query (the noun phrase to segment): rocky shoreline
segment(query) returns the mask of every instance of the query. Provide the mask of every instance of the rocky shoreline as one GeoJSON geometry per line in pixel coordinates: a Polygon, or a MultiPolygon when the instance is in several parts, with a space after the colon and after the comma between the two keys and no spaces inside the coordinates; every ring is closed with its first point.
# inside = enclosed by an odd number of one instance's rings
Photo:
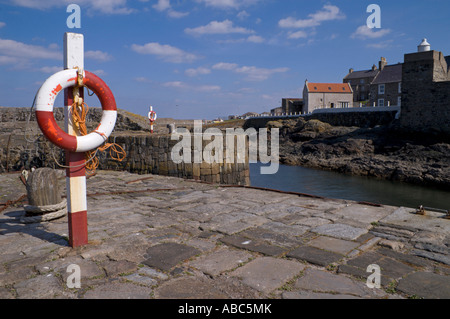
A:
{"type": "Polygon", "coordinates": [[[301,119],[295,120],[288,120],[272,121],[267,124],[267,128],[280,127],[280,163],[285,165],[300,166],[334,171],[349,174],[410,183],[450,190],[450,141],[439,135],[435,135],[406,132],[402,130],[394,123],[389,125],[370,128],[333,126],[319,121],[301,119]]]}

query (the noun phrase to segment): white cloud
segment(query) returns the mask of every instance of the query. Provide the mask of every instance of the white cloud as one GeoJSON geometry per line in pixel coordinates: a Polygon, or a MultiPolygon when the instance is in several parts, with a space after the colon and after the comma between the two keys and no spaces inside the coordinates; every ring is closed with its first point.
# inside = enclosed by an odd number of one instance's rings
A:
{"type": "Polygon", "coordinates": [[[6,24],[5,22],[0,22],[0,28],[4,27],[6,24]]]}
{"type": "Polygon", "coordinates": [[[194,89],[195,90],[202,92],[217,92],[221,90],[221,87],[216,85],[202,85],[200,86],[195,86],[194,89]]]}
{"type": "Polygon", "coordinates": [[[168,11],[168,16],[172,18],[181,18],[186,16],[189,15],[189,12],[182,12],[171,10],[168,11]]]}
{"type": "Polygon", "coordinates": [[[54,66],[50,67],[46,66],[47,67],[43,67],[39,69],[41,72],[46,73],[56,73],[63,70],[63,67],[58,66],[54,66]]]}
{"type": "Polygon", "coordinates": [[[96,51],[86,51],[84,54],[85,58],[96,60],[102,62],[110,61],[112,58],[112,56],[105,52],[103,52],[98,50],[96,51]]]}
{"type": "Polygon", "coordinates": [[[207,68],[201,67],[195,69],[194,68],[188,69],[185,72],[186,75],[190,77],[194,77],[199,75],[203,75],[210,74],[211,72],[211,70],[207,68]]]}
{"type": "Polygon", "coordinates": [[[235,70],[238,66],[237,64],[233,63],[226,63],[223,62],[215,64],[212,68],[216,70],[235,70]]]}
{"type": "Polygon", "coordinates": [[[19,58],[32,59],[49,59],[62,60],[62,52],[52,49],[47,48],[40,46],[27,44],[13,40],[5,39],[0,39],[0,54],[7,56],[19,58]]]}
{"type": "Polygon", "coordinates": [[[266,42],[266,39],[260,36],[254,35],[252,35],[246,38],[232,39],[221,40],[218,40],[217,43],[223,43],[227,44],[232,43],[232,44],[241,43],[247,43],[245,42],[252,43],[262,43],[266,42]]]}
{"type": "Polygon", "coordinates": [[[157,4],[153,5],[152,7],[158,11],[160,11],[161,12],[171,8],[170,1],[171,0],[158,0],[157,4]]]}
{"type": "Polygon", "coordinates": [[[380,49],[384,49],[392,45],[393,40],[388,40],[380,43],[373,43],[367,44],[367,47],[370,48],[380,49]]]}
{"type": "Polygon", "coordinates": [[[199,58],[196,55],[186,52],[178,48],[168,45],[164,45],[157,43],[148,43],[144,45],[133,44],[131,48],[134,51],[140,54],[146,54],[153,55],[157,56],[165,61],[175,63],[189,63],[199,58]]]}
{"type": "Polygon", "coordinates": [[[238,33],[243,34],[254,33],[254,31],[246,29],[241,27],[237,27],[233,26],[233,22],[229,20],[225,20],[221,22],[213,21],[206,25],[195,28],[185,28],[185,32],[192,35],[217,34],[223,34],[238,33]]]}
{"type": "Polygon", "coordinates": [[[216,70],[221,70],[232,71],[232,72],[245,75],[248,81],[263,81],[268,79],[272,75],[278,73],[284,73],[290,70],[287,68],[276,68],[274,69],[260,68],[253,66],[243,66],[239,67],[236,63],[225,63],[221,62],[211,67],[216,70]]]}
{"type": "Polygon", "coordinates": [[[145,83],[150,83],[153,82],[149,79],[145,77],[137,77],[134,79],[136,82],[145,83]]]}
{"type": "Polygon", "coordinates": [[[363,25],[359,27],[358,27],[356,31],[351,35],[351,38],[370,39],[375,39],[380,38],[390,33],[392,31],[389,29],[372,29],[368,27],[366,26],[368,25],[363,25]]]}
{"type": "Polygon", "coordinates": [[[248,42],[257,43],[261,43],[265,42],[265,39],[263,37],[255,35],[251,35],[253,36],[249,36],[247,39],[248,42]]]}
{"type": "Polygon", "coordinates": [[[345,16],[337,6],[329,5],[325,5],[322,9],[313,14],[309,14],[307,19],[302,19],[298,20],[292,17],[285,18],[279,21],[279,26],[283,28],[301,28],[314,27],[319,26],[322,22],[327,21],[338,20],[345,19],[345,16]]]}
{"type": "Polygon", "coordinates": [[[246,75],[247,76],[247,80],[252,81],[263,81],[267,79],[272,75],[276,73],[282,73],[286,72],[290,69],[288,68],[279,68],[273,69],[259,68],[252,66],[244,66],[235,70],[236,73],[241,73],[246,75]]]}
{"type": "Polygon", "coordinates": [[[261,1],[259,0],[197,0],[195,1],[199,3],[203,3],[207,6],[208,6],[221,9],[238,9],[242,7],[247,6],[253,5],[261,1]]]}
{"type": "Polygon", "coordinates": [[[241,20],[243,20],[250,16],[250,14],[249,14],[244,10],[242,11],[240,11],[237,15],[237,17],[241,20]]]}
{"type": "MultiPolygon", "coordinates": [[[[129,14],[136,11],[135,10],[127,7],[127,0],[77,0],[75,4],[106,14],[129,14]]],[[[12,4],[23,7],[42,10],[48,9],[56,7],[63,7],[75,2],[72,0],[42,0],[38,1],[34,0],[11,0],[12,4]]]]}
{"type": "Polygon", "coordinates": [[[187,12],[180,12],[173,10],[169,0],[158,0],[157,4],[153,5],[152,7],[158,11],[161,12],[167,11],[168,16],[174,18],[180,18],[189,15],[189,13],[187,12]]]}
{"type": "Polygon", "coordinates": [[[104,70],[100,69],[92,71],[92,73],[98,76],[103,76],[107,74],[104,70]]]}
{"type": "Polygon", "coordinates": [[[15,57],[8,56],[4,56],[0,55],[0,65],[7,65],[16,64],[20,62],[20,59],[19,59],[15,57]]]}
{"type": "Polygon", "coordinates": [[[308,36],[308,34],[304,31],[300,31],[302,30],[295,32],[289,34],[288,38],[290,39],[294,39],[307,38],[308,36]]]}
{"type": "Polygon", "coordinates": [[[187,90],[191,90],[199,92],[217,92],[221,90],[221,86],[211,85],[192,85],[184,82],[178,81],[174,81],[172,82],[168,82],[161,84],[165,87],[187,90]]]}

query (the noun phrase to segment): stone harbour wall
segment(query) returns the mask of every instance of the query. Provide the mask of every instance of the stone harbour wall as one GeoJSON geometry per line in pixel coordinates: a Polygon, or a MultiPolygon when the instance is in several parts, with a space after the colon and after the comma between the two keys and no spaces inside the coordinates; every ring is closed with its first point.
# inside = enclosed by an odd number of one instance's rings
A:
{"type": "MultiPolygon", "coordinates": [[[[245,159],[245,163],[238,163],[237,144],[234,148],[233,159],[227,162],[225,146],[224,147],[222,163],[208,163],[204,161],[197,163],[190,162],[186,163],[175,163],[172,159],[171,153],[173,148],[179,141],[171,139],[170,135],[149,135],[128,136],[121,134],[122,135],[110,137],[110,141],[119,145],[126,151],[127,155],[125,160],[121,162],[116,161],[111,158],[107,152],[100,155],[100,169],[117,170],[123,170],[140,174],[152,174],[177,177],[197,180],[214,183],[240,185],[250,185],[250,177],[248,155],[245,159]]],[[[201,150],[195,147],[193,140],[191,144],[192,159],[194,159],[194,152],[202,152],[205,146],[210,142],[203,141],[201,150]]]]}
{"type": "MultiPolygon", "coordinates": [[[[151,134],[147,131],[146,122],[141,120],[137,115],[121,110],[118,115],[116,126],[113,133],[108,142],[120,145],[128,153],[124,161],[119,162],[112,159],[108,150],[104,152],[98,152],[99,164],[99,169],[114,170],[122,170],[140,174],[153,174],[191,179],[214,183],[241,185],[250,185],[248,157],[245,158],[245,163],[237,163],[237,155],[235,146],[235,159],[229,163],[216,163],[174,163],[171,158],[172,147],[179,141],[172,141],[169,134],[151,134]]],[[[65,165],[65,152],[55,147],[44,137],[35,120],[34,112],[30,112],[30,108],[0,107],[0,172],[11,171],[29,170],[33,167],[42,167],[61,168],[58,163],[65,165]]],[[[101,115],[101,109],[91,108],[88,114],[87,121],[88,131],[92,131],[99,123],[101,115]]],[[[55,108],[54,112],[58,125],[64,127],[62,108],[55,108]]],[[[203,148],[211,141],[204,141],[201,148],[203,148]]],[[[198,151],[193,144],[192,152],[198,151]]],[[[224,158],[226,154],[224,150],[223,154],[224,158]]]]}

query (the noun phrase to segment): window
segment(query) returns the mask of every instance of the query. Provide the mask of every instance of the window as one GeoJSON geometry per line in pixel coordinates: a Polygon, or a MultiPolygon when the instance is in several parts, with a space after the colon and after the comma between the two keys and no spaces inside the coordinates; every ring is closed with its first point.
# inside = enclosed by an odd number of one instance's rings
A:
{"type": "Polygon", "coordinates": [[[402,82],[399,82],[398,85],[398,93],[402,93],[402,82]]]}
{"type": "Polygon", "coordinates": [[[402,100],[401,96],[398,97],[397,106],[401,106],[401,100],[402,100]]]}
{"type": "Polygon", "coordinates": [[[385,84],[379,84],[378,89],[378,94],[384,95],[385,93],[385,84]]]}
{"type": "Polygon", "coordinates": [[[365,80],[363,79],[361,79],[360,82],[360,84],[365,84],[365,80]]]}
{"type": "Polygon", "coordinates": [[[383,99],[379,99],[378,102],[378,106],[380,107],[384,107],[385,105],[384,104],[385,100],[383,99]]]}

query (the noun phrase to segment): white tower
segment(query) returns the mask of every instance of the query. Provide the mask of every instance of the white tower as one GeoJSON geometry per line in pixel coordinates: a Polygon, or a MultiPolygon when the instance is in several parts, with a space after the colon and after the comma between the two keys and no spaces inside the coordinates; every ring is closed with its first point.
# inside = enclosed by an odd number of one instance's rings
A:
{"type": "Polygon", "coordinates": [[[418,52],[423,52],[430,51],[431,47],[430,49],[430,44],[428,43],[426,38],[424,39],[423,39],[421,44],[418,47],[418,52]]]}

